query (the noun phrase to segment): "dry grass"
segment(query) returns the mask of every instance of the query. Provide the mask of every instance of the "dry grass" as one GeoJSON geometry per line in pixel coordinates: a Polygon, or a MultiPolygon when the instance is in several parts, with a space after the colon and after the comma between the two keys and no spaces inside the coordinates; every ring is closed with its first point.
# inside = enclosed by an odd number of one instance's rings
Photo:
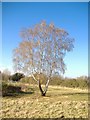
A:
{"type": "Polygon", "coordinates": [[[83,118],[87,118],[88,116],[88,91],[86,90],[77,89],[69,88],[54,86],[49,86],[49,88],[46,97],[44,97],[40,96],[40,94],[38,90],[38,88],[39,87],[31,85],[30,87],[27,83],[27,88],[26,90],[28,93],[20,94],[17,96],[10,96],[2,98],[2,110],[0,112],[2,112],[2,118],[33,118],[31,117],[38,118],[58,118],[64,116],[66,118],[78,118],[82,117],[83,118]],[[34,90],[34,93],[30,91],[34,90]],[[32,93],[30,95],[29,92],[31,92],[32,93]]]}

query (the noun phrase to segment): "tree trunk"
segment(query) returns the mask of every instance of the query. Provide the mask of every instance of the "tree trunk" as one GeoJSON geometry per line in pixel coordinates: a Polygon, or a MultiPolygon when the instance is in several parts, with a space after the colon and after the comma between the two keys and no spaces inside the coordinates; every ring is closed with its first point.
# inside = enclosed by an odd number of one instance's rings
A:
{"type": "Polygon", "coordinates": [[[37,82],[39,86],[39,90],[40,90],[42,96],[45,96],[48,89],[48,87],[50,79],[47,80],[44,91],[41,86],[40,80],[38,80],[34,77],[33,73],[32,75],[33,79],[37,82]]]}
{"type": "Polygon", "coordinates": [[[44,94],[46,94],[46,92],[47,92],[50,79],[48,79],[45,87],[44,94]]]}
{"type": "Polygon", "coordinates": [[[48,88],[49,83],[49,79],[47,82],[45,86],[44,92],[41,86],[40,79],[39,82],[39,88],[42,96],[45,96],[48,88]]]}
{"type": "Polygon", "coordinates": [[[44,96],[44,92],[41,86],[40,80],[38,81],[39,83],[39,88],[42,96],[44,96]]]}

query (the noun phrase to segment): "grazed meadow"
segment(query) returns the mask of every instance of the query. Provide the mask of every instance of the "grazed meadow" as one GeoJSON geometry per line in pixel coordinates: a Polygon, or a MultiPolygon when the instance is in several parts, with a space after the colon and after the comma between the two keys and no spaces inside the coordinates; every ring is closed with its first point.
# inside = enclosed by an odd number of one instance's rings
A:
{"type": "MultiPolygon", "coordinates": [[[[2,118],[88,118],[88,91],[87,89],[71,88],[56,86],[49,86],[48,91],[45,97],[43,97],[41,96],[37,85],[30,84],[32,85],[22,83],[11,83],[15,86],[21,86],[24,84],[24,88],[21,90],[24,92],[14,94],[11,96],[3,97],[2,100],[2,110],[0,110],[0,114],[2,111],[2,118]]],[[[42,86],[44,87],[43,84],[42,86]]]]}

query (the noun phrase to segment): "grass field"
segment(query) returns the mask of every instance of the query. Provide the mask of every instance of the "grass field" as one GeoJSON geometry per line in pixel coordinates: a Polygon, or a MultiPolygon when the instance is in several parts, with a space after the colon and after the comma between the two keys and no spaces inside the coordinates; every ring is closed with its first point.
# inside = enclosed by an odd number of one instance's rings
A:
{"type": "Polygon", "coordinates": [[[76,89],[63,87],[57,86],[49,86],[48,91],[45,98],[40,95],[39,89],[38,91],[38,86],[30,85],[26,84],[26,87],[23,93],[17,93],[16,95],[4,97],[2,99],[2,110],[0,110],[1,113],[2,111],[2,118],[58,118],[62,117],[67,118],[87,118],[88,116],[88,90],[84,89],[85,90],[80,89],[76,89]]]}

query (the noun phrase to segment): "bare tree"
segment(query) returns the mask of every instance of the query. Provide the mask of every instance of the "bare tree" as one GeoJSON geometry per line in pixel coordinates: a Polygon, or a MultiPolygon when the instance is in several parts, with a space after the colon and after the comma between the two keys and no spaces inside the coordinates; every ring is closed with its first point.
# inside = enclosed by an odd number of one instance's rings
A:
{"type": "Polygon", "coordinates": [[[40,23],[35,25],[34,27],[30,28],[24,29],[20,32],[20,36],[21,36],[23,40],[22,41],[16,49],[14,49],[13,56],[13,60],[16,70],[19,70],[27,74],[27,75],[31,75],[36,82],[38,83],[40,91],[41,91],[42,96],[45,96],[48,88],[49,83],[51,79],[51,76],[56,73],[64,73],[66,68],[64,61],[64,57],[66,53],[72,50],[74,46],[73,45],[73,39],[69,37],[69,35],[65,30],[55,27],[53,23],[50,23],[48,26],[45,21],[43,21],[40,23]],[[43,90],[42,88],[39,75],[41,74],[43,73],[48,76],[46,82],[45,87],[43,90]],[[34,74],[38,74],[38,78],[36,79],[34,75],[34,74]]]}
{"type": "Polygon", "coordinates": [[[9,78],[11,74],[11,73],[8,69],[4,69],[2,73],[2,80],[5,81],[9,80],[9,78]]]}

